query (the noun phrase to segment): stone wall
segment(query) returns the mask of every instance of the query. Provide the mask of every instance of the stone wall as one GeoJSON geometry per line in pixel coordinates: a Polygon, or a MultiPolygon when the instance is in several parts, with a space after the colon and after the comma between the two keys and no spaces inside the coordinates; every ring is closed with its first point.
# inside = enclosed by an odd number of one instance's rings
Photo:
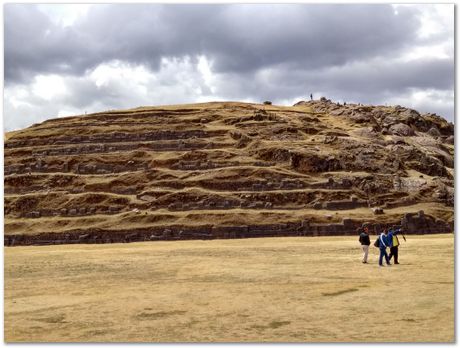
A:
{"type": "Polygon", "coordinates": [[[365,207],[368,207],[368,201],[362,200],[358,200],[357,198],[353,197],[349,199],[351,200],[330,201],[324,203],[323,205],[325,209],[332,210],[348,210],[365,207]]]}
{"type": "Polygon", "coordinates": [[[339,179],[337,179],[330,178],[326,181],[316,183],[312,183],[310,186],[311,188],[322,189],[349,189],[353,186],[353,182],[349,179],[345,178],[339,179]]]}
{"type": "Polygon", "coordinates": [[[444,221],[425,214],[422,210],[417,213],[409,213],[405,214],[401,221],[401,225],[404,229],[413,233],[419,234],[442,233],[448,233],[453,232],[453,222],[450,224],[444,221]]]}
{"type": "Polygon", "coordinates": [[[262,191],[285,190],[294,190],[311,187],[306,183],[299,179],[273,179],[269,180],[249,180],[227,181],[215,181],[209,182],[209,181],[200,183],[201,187],[213,190],[232,191],[262,191]]]}
{"type": "Polygon", "coordinates": [[[30,148],[22,150],[20,154],[18,154],[14,151],[5,151],[9,157],[20,157],[29,156],[33,157],[42,156],[68,156],[86,154],[108,153],[124,151],[130,151],[146,149],[153,151],[187,151],[203,149],[216,149],[228,147],[229,144],[224,142],[206,141],[196,142],[198,141],[182,141],[180,142],[156,143],[155,142],[147,143],[141,143],[119,144],[115,143],[107,144],[96,144],[66,147],[52,147],[45,150],[30,148]]]}
{"type": "Polygon", "coordinates": [[[179,226],[155,227],[125,230],[76,230],[65,233],[41,233],[34,235],[5,235],[4,240],[5,246],[24,245],[42,245],[88,243],[114,243],[167,240],[212,239],[243,238],[290,236],[339,235],[355,233],[356,227],[355,223],[348,226],[341,224],[311,225],[305,222],[290,222],[292,223],[261,225],[217,226],[208,225],[198,226],[179,226]]]}
{"type": "MultiPolygon", "coordinates": [[[[83,207],[72,207],[56,209],[40,209],[29,211],[22,211],[17,214],[23,218],[35,218],[55,216],[70,217],[86,216],[98,214],[106,215],[110,215],[117,214],[123,211],[126,211],[123,206],[101,206],[83,207]]],[[[10,208],[7,212],[5,209],[5,214],[8,214],[12,212],[10,208]]]]}
{"type": "Polygon", "coordinates": [[[197,160],[199,161],[180,161],[173,164],[170,168],[176,170],[204,170],[211,169],[229,167],[234,166],[238,166],[241,164],[238,162],[219,162],[205,161],[201,161],[197,160]]]}
{"type": "MultiPolygon", "coordinates": [[[[151,202],[150,209],[164,209],[184,211],[185,210],[234,209],[234,208],[251,209],[297,209],[311,206],[316,209],[323,209],[328,203],[315,202],[319,193],[312,191],[299,190],[279,191],[269,191],[257,190],[247,191],[245,187],[243,190],[236,192],[232,191],[225,195],[214,194],[202,195],[182,192],[159,195],[155,193],[144,192],[136,196],[140,199],[151,202]]],[[[336,207],[327,209],[353,209],[358,207],[367,206],[367,201],[361,201],[354,199],[351,201],[345,201],[342,207],[342,201],[334,202],[336,207]]],[[[331,193],[325,192],[321,193],[321,199],[327,200],[329,195],[338,196],[336,195],[346,196],[349,192],[336,192],[331,193]]]]}
{"type": "Polygon", "coordinates": [[[38,160],[27,165],[24,164],[10,165],[4,167],[4,171],[5,175],[18,174],[39,173],[67,173],[72,172],[76,174],[105,174],[127,172],[140,171],[148,169],[148,163],[134,163],[133,161],[123,164],[106,164],[102,163],[90,164],[77,164],[70,166],[67,161],[60,164],[48,164],[43,160],[38,160]]]}
{"type": "Polygon", "coordinates": [[[39,138],[23,140],[10,140],[5,143],[5,148],[12,148],[36,146],[49,145],[79,144],[86,143],[94,143],[98,144],[103,143],[132,142],[147,141],[170,140],[175,140],[193,138],[207,138],[221,136],[226,134],[227,130],[219,130],[209,131],[199,130],[177,131],[166,131],[154,131],[143,133],[129,133],[119,132],[89,135],[74,136],[72,137],[65,136],[44,138],[39,138]]]}
{"type": "MultiPolygon", "coordinates": [[[[75,230],[64,233],[41,233],[33,235],[4,235],[4,246],[25,245],[42,245],[88,243],[120,243],[165,240],[214,239],[270,237],[295,236],[338,236],[343,235],[358,236],[357,229],[364,223],[350,219],[343,219],[342,223],[335,223],[323,224],[311,223],[307,220],[276,224],[221,226],[206,225],[198,226],[183,226],[177,225],[152,227],[126,230],[104,230],[100,229],[82,230],[75,230]]],[[[407,214],[402,218],[401,222],[406,234],[449,233],[453,232],[453,225],[440,220],[436,220],[432,217],[419,212],[415,214],[407,214]]],[[[372,234],[380,233],[382,229],[397,225],[399,221],[384,224],[367,223],[372,234]]]]}

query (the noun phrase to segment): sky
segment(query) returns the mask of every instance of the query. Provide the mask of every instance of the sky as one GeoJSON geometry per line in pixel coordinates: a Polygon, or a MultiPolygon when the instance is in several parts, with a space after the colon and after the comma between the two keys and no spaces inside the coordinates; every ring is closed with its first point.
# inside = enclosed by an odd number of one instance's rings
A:
{"type": "Polygon", "coordinates": [[[316,100],[323,96],[338,102],[405,106],[424,112],[436,113],[453,122],[454,116],[454,5],[450,4],[228,4],[30,4],[5,4],[4,12],[4,129],[8,131],[24,128],[51,118],[142,106],[177,104],[227,100],[259,103],[268,100],[278,105],[292,105],[301,100],[308,100],[311,92],[316,100]]]}

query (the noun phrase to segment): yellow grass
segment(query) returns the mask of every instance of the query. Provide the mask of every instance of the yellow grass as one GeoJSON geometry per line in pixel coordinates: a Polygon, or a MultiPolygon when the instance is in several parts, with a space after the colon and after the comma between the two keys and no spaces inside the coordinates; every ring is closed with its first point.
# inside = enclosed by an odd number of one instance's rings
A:
{"type": "Polygon", "coordinates": [[[44,247],[19,247],[5,248],[5,340],[9,342],[31,341],[90,342],[122,341],[127,342],[352,342],[454,342],[454,240],[453,235],[411,236],[400,248],[400,265],[378,268],[376,248],[371,247],[370,264],[362,264],[360,248],[356,237],[281,238],[199,241],[162,242],[104,245],[71,245],[44,247]]]}

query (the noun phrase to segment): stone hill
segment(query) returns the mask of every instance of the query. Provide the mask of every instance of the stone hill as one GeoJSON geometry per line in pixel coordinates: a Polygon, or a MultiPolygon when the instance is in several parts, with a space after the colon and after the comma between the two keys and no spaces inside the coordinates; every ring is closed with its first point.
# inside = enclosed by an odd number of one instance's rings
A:
{"type": "Polygon", "coordinates": [[[353,234],[364,221],[378,228],[391,224],[402,224],[409,233],[453,232],[454,205],[454,125],[433,114],[420,115],[417,111],[397,106],[340,105],[323,98],[318,101],[300,102],[291,107],[230,102],[142,108],[96,113],[91,115],[52,119],[19,131],[6,133],[4,170],[5,216],[5,245],[64,243],[95,243],[150,240],[235,238],[267,236],[353,234]]]}

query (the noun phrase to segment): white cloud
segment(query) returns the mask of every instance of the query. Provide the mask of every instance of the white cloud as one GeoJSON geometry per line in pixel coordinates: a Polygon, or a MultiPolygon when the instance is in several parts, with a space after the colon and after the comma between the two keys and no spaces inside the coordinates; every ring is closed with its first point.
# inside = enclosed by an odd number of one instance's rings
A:
{"type": "Polygon", "coordinates": [[[419,35],[423,38],[429,38],[436,35],[448,33],[450,32],[453,33],[454,17],[454,4],[435,4],[429,5],[423,8],[421,15],[421,20],[422,24],[419,30],[419,35]]]}
{"type": "Polygon", "coordinates": [[[52,74],[50,75],[40,75],[36,76],[31,86],[31,90],[32,94],[45,100],[46,101],[51,101],[52,99],[59,98],[66,94],[66,88],[64,80],[62,76],[52,74]]]}
{"type": "Polygon", "coordinates": [[[420,22],[421,24],[418,30],[418,35],[422,38],[426,39],[440,34],[453,33],[454,19],[454,11],[455,7],[454,4],[392,4],[396,14],[398,14],[400,9],[409,8],[418,10],[420,22]]]}
{"type": "Polygon", "coordinates": [[[443,91],[432,89],[427,89],[423,90],[417,89],[412,89],[406,93],[398,96],[391,96],[386,99],[389,105],[403,105],[414,109],[422,113],[435,113],[441,116],[450,115],[454,115],[454,95],[453,91],[443,91]]]}
{"type": "Polygon", "coordinates": [[[94,82],[97,87],[100,87],[123,84],[124,85],[128,84],[131,86],[141,86],[147,84],[152,75],[143,65],[133,65],[117,60],[116,60],[105,63],[101,64],[91,71],[88,75],[89,79],[94,82]]]}
{"type": "Polygon", "coordinates": [[[453,57],[454,50],[453,41],[443,43],[424,46],[418,46],[413,48],[409,51],[402,55],[400,59],[407,62],[413,60],[424,58],[436,58],[440,59],[453,57]]]}
{"type": "Polygon", "coordinates": [[[212,72],[208,60],[203,56],[198,59],[184,58],[162,59],[159,71],[153,71],[142,65],[138,65],[117,60],[101,64],[79,77],[70,75],[60,76],[52,74],[35,76],[33,84],[27,85],[14,85],[5,87],[5,113],[8,117],[5,123],[6,130],[11,130],[23,127],[30,124],[32,117],[37,121],[42,121],[50,117],[59,117],[115,109],[130,108],[140,106],[173,104],[224,99],[213,93],[216,78],[212,72]]]}
{"type": "Polygon", "coordinates": [[[47,15],[54,24],[62,27],[71,26],[79,19],[87,14],[88,11],[92,4],[39,4],[38,7],[41,12],[47,15]]]}
{"type": "Polygon", "coordinates": [[[454,58],[454,42],[453,38],[454,32],[454,4],[425,4],[424,6],[408,5],[394,5],[397,6],[411,6],[419,9],[420,26],[418,32],[419,38],[421,39],[419,44],[414,46],[402,56],[402,59],[411,60],[421,58],[454,58]]]}
{"type": "Polygon", "coordinates": [[[215,79],[211,69],[212,67],[212,62],[208,61],[207,57],[203,55],[199,56],[197,68],[201,75],[204,82],[211,92],[211,93],[215,93],[216,89],[215,84],[215,79]]]}

